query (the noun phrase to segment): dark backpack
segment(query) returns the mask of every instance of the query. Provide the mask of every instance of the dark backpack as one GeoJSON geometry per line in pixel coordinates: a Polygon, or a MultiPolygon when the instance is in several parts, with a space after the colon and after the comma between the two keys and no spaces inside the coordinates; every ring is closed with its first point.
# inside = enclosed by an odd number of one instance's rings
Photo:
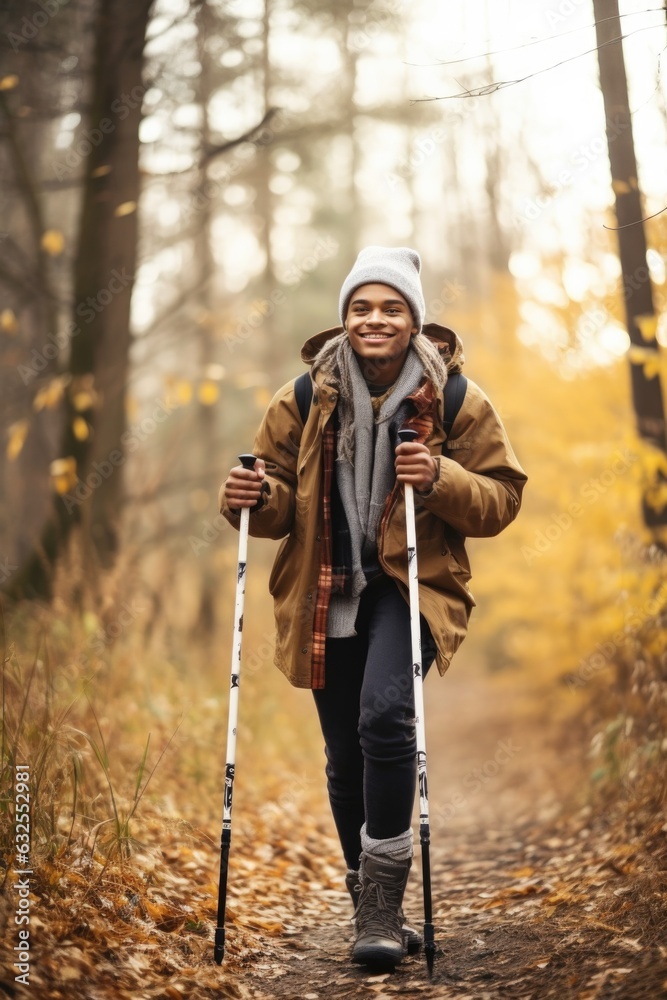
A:
{"type": "MultiPolygon", "coordinates": [[[[457,415],[464,400],[467,388],[467,378],[459,372],[449,376],[444,391],[444,415],[443,428],[448,439],[457,415]]],[[[295,395],[302,422],[305,425],[312,401],[312,384],[309,372],[305,372],[295,379],[294,386],[295,395]]]]}

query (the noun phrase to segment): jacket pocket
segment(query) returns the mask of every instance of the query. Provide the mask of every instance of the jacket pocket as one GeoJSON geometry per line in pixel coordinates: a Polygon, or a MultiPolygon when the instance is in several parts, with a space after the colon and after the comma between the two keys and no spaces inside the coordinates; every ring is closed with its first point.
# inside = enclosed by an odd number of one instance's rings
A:
{"type": "Polygon", "coordinates": [[[294,544],[294,537],[291,533],[287,538],[283,539],[278,551],[270,574],[268,586],[269,592],[271,596],[276,597],[279,591],[283,590],[281,596],[285,596],[283,585],[285,581],[286,576],[289,575],[290,549],[294,544]]]}
{"type": "Polygon", "coordinates": [[[449,553],[451,568],[452,572],[466,581],[471,578],[471,569],[465,546],[465,537],[446,524],[443,527],[443,555],[449,553]]]}

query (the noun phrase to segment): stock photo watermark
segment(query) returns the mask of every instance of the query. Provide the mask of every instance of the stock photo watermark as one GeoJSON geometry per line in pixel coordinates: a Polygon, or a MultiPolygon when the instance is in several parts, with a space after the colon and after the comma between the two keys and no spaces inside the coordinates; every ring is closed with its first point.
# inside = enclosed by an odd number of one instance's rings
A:
{"type": "Polygon", "coordinates": [[[561,0],[557,7],[545,12],[548,24],[552,27],[556,26],[564,22],[576,11],[584,6],[588,8],[588,0],[561,0]]]}
{"type": "Polygon", "coordinates": [[[19,51],[22,45],[34,40],[42,28],[68,4],[69,0],[38,0],[38,9],[29,17],[25,16],[21,22],[17,32],[9,31],[5,33],[11,47],[15,53],[19,51]]]}
{"type": "Polygon", "coordinates": [[[606,469],[598,476],[589,478],[580,488],[579,495],[584,502],[572,501],[565,510],[552,514],[549,523],[535,534],[533,546],[521,546],[521,554],[529,566],[552,548],[584,513],[587,507],[593,505],[612,488],[619,478],[625,475],[639,459],[639,454],[627,448],[622,451],[618,450],[606,469]]]}
{"type": "Polygon", "coordinates": [[[256,155],[258,150],[268,147],[287,127],[293,120],[294,114],[279,108],[271,119],[270,123],[263,126],[254,137],[238,145],[233,151],[233,156],[222,164],[218,162],[215,167],[216,174],[214,178],[207,177],[196,192],[188,209],[184,214],[184,224],[192,221],[194,216],[202,211],[223,194],[232,179],[250,166],[250,162],[256,155]]]}
{"type": "Polygon", "coordinates": [[[642,607],[626,612],[623,628],[618,630],[608,639],[598,644],[594,651],[579,662],[577,670],[566,677],[566,684],[570,691],[584,687],[594,677],[607,667],[629,638],[637,634],[648,621],[656,616],[665,606],[667,599],[667,584],[663,584],[655,596],[647,601],[642,607]]]}
{"type": "Polygon", "coordinates": [[[122,434],[120,440],[123,450],[117,449],[112,450],[107,457],[100,462],[93,461],[91,471],[87,473],[85,480],[77,478],[76,485],[71,491],[63,493],[61,497],[68,513],[86,501],[96,489],[127,461],[127,456],[138,450],[148,437],[154,433],[160,424],[164,423],[177,407],[168,405],[164,400],[155,400],[156,404],[151,414],[136,422],[122,434]]]}
{"type": "Polygon", "coordinates": [[[608,120],[605,132],[594,136],[590,141],[581,144],[572,151],[567,161],[568,165],[563,167],[556,176],[546,183],[546,191],[524,201],[522,208],[515,220],[522,227],[537,220],[542,213],[553,204],[564,191],[576,183],[579,178],[601,157],[607,155],[609,145],[630,127],[628,122],[621,122],[617,115],[613,121],[608,120]]]}
{"type": "Polygon", "coordinates": [[[58,180],[63,180],[80,165],[83,160],[91,153],[93,149],[101,144],[105,136],[114,132],[116,128],[116,121],[124,121],[131,112],[141,105],[146,91],[145,87],[137,85],[128,94],[122,93],[120,97],[111,102],[109,108],[113,118],[106,116],[100,119],[95,127],[87,128],[77,137],[76,142],[67,152],[61,160],[52,162],[51,167],[53,173],[58,180]]]}
{"type": "Polygon", "coordinates": [[[432,822],[438,821],[442,825],[451,820],[456,813],[466,805],[472,795],[476,795],[486,787],[500,772],[522,749],[510,738],[497,741],[495,753],[482,764],[469,770],[463,778],[461,783],[466,792],[457,791],[443,804],[439,806],[433,811],[432,822]]]}
{"type": "Polygon", "coordinates": [[[30,867],[31,826],[30,817],[30,779],[29,764],[15,764],[14,783],[15,862],[16,866],[14,873],[19,876],[16,883],[17,898],[14,916],[14,923],[17,928],[18,943],[13,947],[17,957],[13,964],[18,971],[14,978],[23,985],[29,985],[31,956],[30,931],[29,927],[31,906],[30,891],[30,877],[33,873],[30,867]]]}
{"type": "MultiPolygon", "coordinates": [[[[265,319],[273,314],[277,306],[283,305],[287,300],[287,294],[278,287],[270,293],[269,297],[254,304],[244,319],[236,325],[235,330],[225,335],[223,339],[225,345],[232,353],[249,339],[262,325],[265,319]]],[[[320,238],[309,252],[287,269],[283,280],[291,292],[323,262],[337,255],[339,248],[339,242],[329,234],[320,238]]]]}
{"type": "MultiPolygon", "coordinates": [[[[28,385],[36,376],[46,369],[49,363],[57,358],[59,354],[67,345],[69,341],[81,333],[82,327],[73,320],[64,330],[56,334],[47,334],[48,343],[40,348],[32,348],[30,363],[17,365],[17,370],[24,385],[28,385]]],[[[75,307],[75,313],[84,323],[88,324],[111,303],[114,297],[124,291],[134,279],[127,272],[125,268],[111,270],[107,285],[101,289],[93,296],[89,296],[75,307]]]]}

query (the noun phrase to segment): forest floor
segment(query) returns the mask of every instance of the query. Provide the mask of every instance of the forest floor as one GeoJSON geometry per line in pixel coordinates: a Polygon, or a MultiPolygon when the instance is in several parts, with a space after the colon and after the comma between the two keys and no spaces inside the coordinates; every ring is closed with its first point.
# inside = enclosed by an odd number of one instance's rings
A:
{"type": "MultiPolygon", "coordinates": [[[[431,980],[422,954],[406,959],[393,974],[375,975],[350,963],[351,903],[343,885],[344,871],[325,795],[321,761],[310,762],[287,796],[279,788],[237,792],[228,901],[226,955],[221,968],[213,963],[212,942],[217,895],[219,823],[187,820],[176,802],[171,820],[160,810],[143,805],[135,834],[145,846],[120,868],[75,849],[42,864],[32,883],[30,986],[18,986],[11,971],[15,899],[10,876],[0,901],[2,926],[0,992],[17,997],[140,1000],[147,998],[304,998],[451,998],[457,1000],[576,998],[583,1000],[654,1000],[667,996],[667,856],[664,817],[638,836],[587,802],[590,764],[574,737],[569,748],[550,743],[560,727],[548,725],[548,704],[538,714],[521,707],[529,699],[484,677],[472,687],[463,670],[452,670],[439,690],[448,696],[436,699],[427,681],[427,699],[432,875],[437,952],[431,980]]],[[[421,861],[418,847],[404,906],[410,922],[421,928],[421,861]]]]}

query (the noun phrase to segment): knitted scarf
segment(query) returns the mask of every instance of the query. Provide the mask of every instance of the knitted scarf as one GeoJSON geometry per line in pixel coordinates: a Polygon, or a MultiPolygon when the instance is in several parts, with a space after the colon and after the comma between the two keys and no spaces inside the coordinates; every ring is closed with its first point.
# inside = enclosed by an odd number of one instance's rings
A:
{"type": "Polygon", "coordinates": [[[367,583],[363,567],[373,563],[377,556],[377,532],[381,516],[395,480],[394,453],[397,442],[397,431],[409,413],[405,398],[416,390],[424,376],[424,367],[415,351],[409,350],[404,364],[375,422],[369,390],[347,337],[336,349],[336,363],[342,383],[351,385],[351,394],[339,396],[339,442],[336,466],[337,484],[349,528],[352,554],[352,591],[350,596],[332,593],[329,607],[327,636],[344,637],[356,634],[354,628],[361,594],[367,583]],[[352,455],[349,446],[350,440],[354,443],[352,455]]]}

